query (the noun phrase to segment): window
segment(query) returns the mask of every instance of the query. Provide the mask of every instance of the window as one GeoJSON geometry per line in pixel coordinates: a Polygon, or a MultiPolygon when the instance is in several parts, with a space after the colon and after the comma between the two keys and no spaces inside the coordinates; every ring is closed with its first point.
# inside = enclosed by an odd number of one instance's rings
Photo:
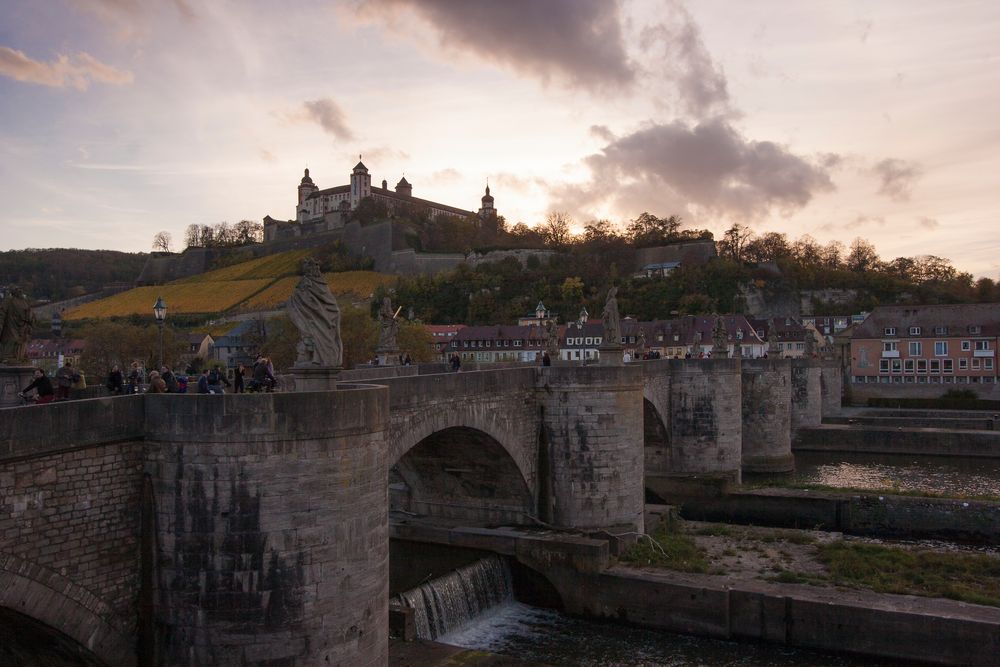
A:
{"type": "Polygon", "coordinates": [[[904,372],[910,374],[915,373],[915,361],[912,359],[904,359],[904,372]]]}
{"type": "Polygon", "coordinates": [[[931,359],[930,362],[930,373],[940,373],[940,359],[931,359]]]}
{"type": "Polygon", "coordinates": [[[585,343],[587,345],[592,345],[593,343],[593,338],[591,337],[587,337],[585,343]]]}
{"type": "Polygon", "coordinates": [[[902,372],[902,368],[901,359],[895,358],[890,360],[891,362],[891,373],[898,374],[902,372]]]}
{"type": "Polygon", "coordinates": [[[921,356],[922,352],[922,342],[909,342],[909,356],[914,357],[921,356]]]}
{"type": "Polygon", "coordinates": [[[487,348],[491,347],[491,345],[492,341],[488,340],[487,340],[485,345],[487,348]]]}
{"type": "Polygon", "coordinates": [[[942,371],[945,373],[954,373],[953,360],[951,359],[943,359],[942,362],[942,371]]]}
{"type": "Polygon", "coordinates": [[[948,341],[936,341],[934,344],[935,356],[947,356],[948,352],[948,341]]]}
{"type": "Polygon", "coordinates": [[[805,348],[805,343],[803,342],[800,342],[796,343],[795,348],[797,350],[804,350],[805,348]]]}
{"type": "Polygon", "coordinates": [[[862,347],[860,350],[858,365],[861,368],[866,368],[871,366],[870,362],[868,358],[868,348],[862,347]]]}
{"type": "Polygon", "coordinates": [[[914,326],[909,328],[909,334],[912,336],[919,336],[921,333],[921,328],[918,326],[914,326]]]}
{"type": "Polygon", "coordinates": [[[879,362],[879,373],[889,373],[889,359],[881,359],[879,362]]]}
{"type": "Polygon", "coordinates": [[[947,335],[948,331],[948,330],[947,326],[936,326],[934,329],[934,334],[937,335],[947,335]]]}
{"type": "Polygon", "coordinates": [[[972,370],[980,370],[980,359],[978,358],[973,358],[972,361],[972,370]]]}
{"type": "Polygon", "coordinates": [[[888,327],[884,328],[884,335],[887,336],[895,336],[896,334],[896,328],[894,327],[888,327]]]}
{"type": "Polygon", "coordinates": [[[744,336],[743,329],[739,328],[736,333],[736,339],[738,340],[742,340],[744,336]]]}
{"type": "Polygon", "coordinates": [[[971,347],[971,343],[967,340],[963,340],[962,342],[961,340],[961,350],[964,351],[970,351],[971,347]]]}
{"type": "Polygon", "coordinates": [[[515,340],[514,343],[514,347],[522,347],[523,342],[521,341],[523,340],[515,340]]]}
{"type": "Polygon", "coordinates": [[[989,340],[979,340],[975,342],[975,350],[980,351],[989,350],[989,340]]]}
{"type": "Polygon", "coordinates": [[[985,370],[992,370],[994,366],[993,363],[993,359],[991,358],[986,358],[984,359],[983,360],[983,366],[985,370]]]}
{"type": "Polygon", "coordinates": [[[973,335],[979,335],[981,331],[981,330],[980,326],[976,325],[970,325],[968,328],[968,332],[973,335]]]}
{"type": "Polygon", "coordinates": [[[968,370],[969,363],[967,358],[960,358],[959,361],[959,370],[968,370]]]}
{"type": "Polygon", "coordinates": [[[898,350],[898,342],[883,342],[883,352],[894,352],[898,350]]]}

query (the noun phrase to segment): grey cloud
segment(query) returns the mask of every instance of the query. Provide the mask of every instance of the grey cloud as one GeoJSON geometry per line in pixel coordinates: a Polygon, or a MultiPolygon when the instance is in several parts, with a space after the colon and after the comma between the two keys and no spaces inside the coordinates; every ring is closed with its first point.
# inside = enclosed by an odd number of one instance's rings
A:
{"type": "Polygon", "coordinates": [[[114,85],[131,84],[134,79],[133,74],[126,70],[120,70],[101,62],[83,51],[72,57],[60,54],[54,62],[48,63],[35,60],[18,50],[0,45],[0,74],[19,81],[60,88],[72,87],[82,91],[87,89],[92,82],[97,82],[114,85]]]}
{"type": "Polygon", "coordinates": [[[446,168],[435,172],[430,176],[432,182],[455,182],[461,178],[461,173],[457,170],[453,168],[446,168]]]}
{"type": "Polygon", "coordinates": [[[843,229],[852,230],[860,228],[867,228],[873,226],[884,226],[886,222],[883,216],[873,216],[859,215],[849,222],[843,225],[843,229]]]}
{"type": "Polygon", "coordinates": [[[442,46],[459,48],[485,59],[548,80],[558,78],[591,89],[620,88],[632,83],[637,71],[625,52],[620,3],[612,0],[509,0],[498,2],[489,0],[371,0],[361,3],[361,12],[393,23],[400,7],[411,9],[431,24],[438,32],[442,46]]]}
{"type": "Polygon", "coordinates": [[[714,62],[703,41],[700,29],[682,3],[677,0],[666,0],[666,20],[659,24],[645,28],[640,32],[640,44],[644,52],[657,54],[651,66],[657,69],[652,74],[660,73],[676,85],[684,111],[698,118],[728,110],[729,96],[726,78],[720,66],[714,62]]]}
{"type": "Polygon", "coordinates": [[[909,200],[914,183],[922,175],[923,171],[919,164],[898,159],[889,158],[879,161],[870,171],[880,179],[878,194],[886,196],[895,201],[904,201],[909,200]]]}
{"type": "Polygon", "coordinates": [[[805,206],[815,194],[835,189],[827,168],[790,152],[784,147],[773,142],[748,140],[722,118],[715,118],[693,126],[678,121],[668,124],[654,124],[611,142],[600,152],[584,159],[592,174],[591,183],[555,186],[549,189],[557,207],[578,211],[606,203],[619,213],[629,215],[644,209],[672,213],[690,214],[694,211],[752,220],[774,210],[789,212],[805,206]]]}
{"type": "Polygon", "coordinates": [[[592,125],[590,128],[590,133],[594,136],[605,141],[610,142],[614,140],[615,136],[607,126],[601,125],[592,125]]]}
{"type": "Polygon", "coordinates": [[[918,217],[918,224],[922,227],[926,229],[933,229],[939,227],[939,221],[934,218],[924,216],[918,217]]]}
{"type": "Polygon", "coordinates": [[[336,102],[328,97],[304,102],[304,108],[308,119],[316,122],[328,133],[342,140],[350,140],[355,137],[347,124],[344,112],[336,102]]]}

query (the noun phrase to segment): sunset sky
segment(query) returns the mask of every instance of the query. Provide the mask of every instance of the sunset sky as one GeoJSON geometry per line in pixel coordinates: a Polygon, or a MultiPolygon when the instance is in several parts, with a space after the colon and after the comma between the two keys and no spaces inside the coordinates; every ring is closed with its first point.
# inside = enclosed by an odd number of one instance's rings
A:
{"type": "Polygon", "coordinates": [[[721,232],[737,220],[760,230],[848,243],[858,235],[873,241],[883,258],[936,253],[977,276],[1000,277],[1000,3],[928,0],[797,2],[790,0],[622,0],[392,0],[341,2],[214,0],[0,0],[0,248],[71,247],[148,251],[155,232],[170,231],[177,250],[187,224],[294,217],[295,191],[305,166],[321,188],[345,184],[360,153],[376,185],[384,178],[393,186],[404,173],[416,196],[475,210],[488,177],[498,210],[510,222],[539,223],[550,210],[568,211],[579,224],[598,217],[623,222],[643,211],[681,215],[689,225],[721,232]]]}

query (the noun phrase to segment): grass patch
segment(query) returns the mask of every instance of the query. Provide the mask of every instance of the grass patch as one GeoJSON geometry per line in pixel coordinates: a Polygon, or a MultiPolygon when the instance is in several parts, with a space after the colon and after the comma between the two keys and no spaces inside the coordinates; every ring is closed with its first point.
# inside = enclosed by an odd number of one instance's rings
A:
{"type": "Polygon", "coordinates": [[[871,588],[875,592],[906,594],[952,599],[978,604],[1000,607],[1000,558],[986,555],[905,550],[877,545],[835,542],[818,547],[819,557],[829,570],[828,581],[836,585],[871,588]]]}
{"type": "Polygon", "coordinates": [[[647,538],[643,538],[620,558],[621,562],[642,566],[652,566],[685,572],[704,573],[709,572],[709,564],[706,559],[704,551],[697,546],[692,538],[685,534],[677,522],[667,521],[650,536],[655,544],[647,538]]]}

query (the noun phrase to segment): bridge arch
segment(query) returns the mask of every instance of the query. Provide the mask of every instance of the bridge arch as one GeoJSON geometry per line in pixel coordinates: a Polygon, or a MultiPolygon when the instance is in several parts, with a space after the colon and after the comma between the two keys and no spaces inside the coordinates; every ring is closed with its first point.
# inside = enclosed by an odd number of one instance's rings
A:
{"type": "Polygon", "coordinates": [[[531,522],[530,516],[536,516],[536,505],[533,481],[525,473],[512,453],[492,434],[469,426],[450,426],[433,432],[401,449],[402,453],[390,468],[390,508],[421,515],[458,519],[482,525],[531,522]]]}
{"type": "Polygon", "coordinates": [[[660,476],[671,473],[671,455],[668,422],[664,419],[663,412],[658,407],[654,396],[648,391],[644,391],[643,411],[644,488],[647,502],[664,502],[659,492],[661,488],[657,481],[660,476]]]}
{"type": "Polygon", "coordinates": [[[0,608],[5,608],[34,620],[66,636],[107,664],[120,665],[133,665],[137,662],[133,640],[104,620],[112,614],[111,608],[88,591],[52,570],[10,555],[0,554],[0,608]]]}

